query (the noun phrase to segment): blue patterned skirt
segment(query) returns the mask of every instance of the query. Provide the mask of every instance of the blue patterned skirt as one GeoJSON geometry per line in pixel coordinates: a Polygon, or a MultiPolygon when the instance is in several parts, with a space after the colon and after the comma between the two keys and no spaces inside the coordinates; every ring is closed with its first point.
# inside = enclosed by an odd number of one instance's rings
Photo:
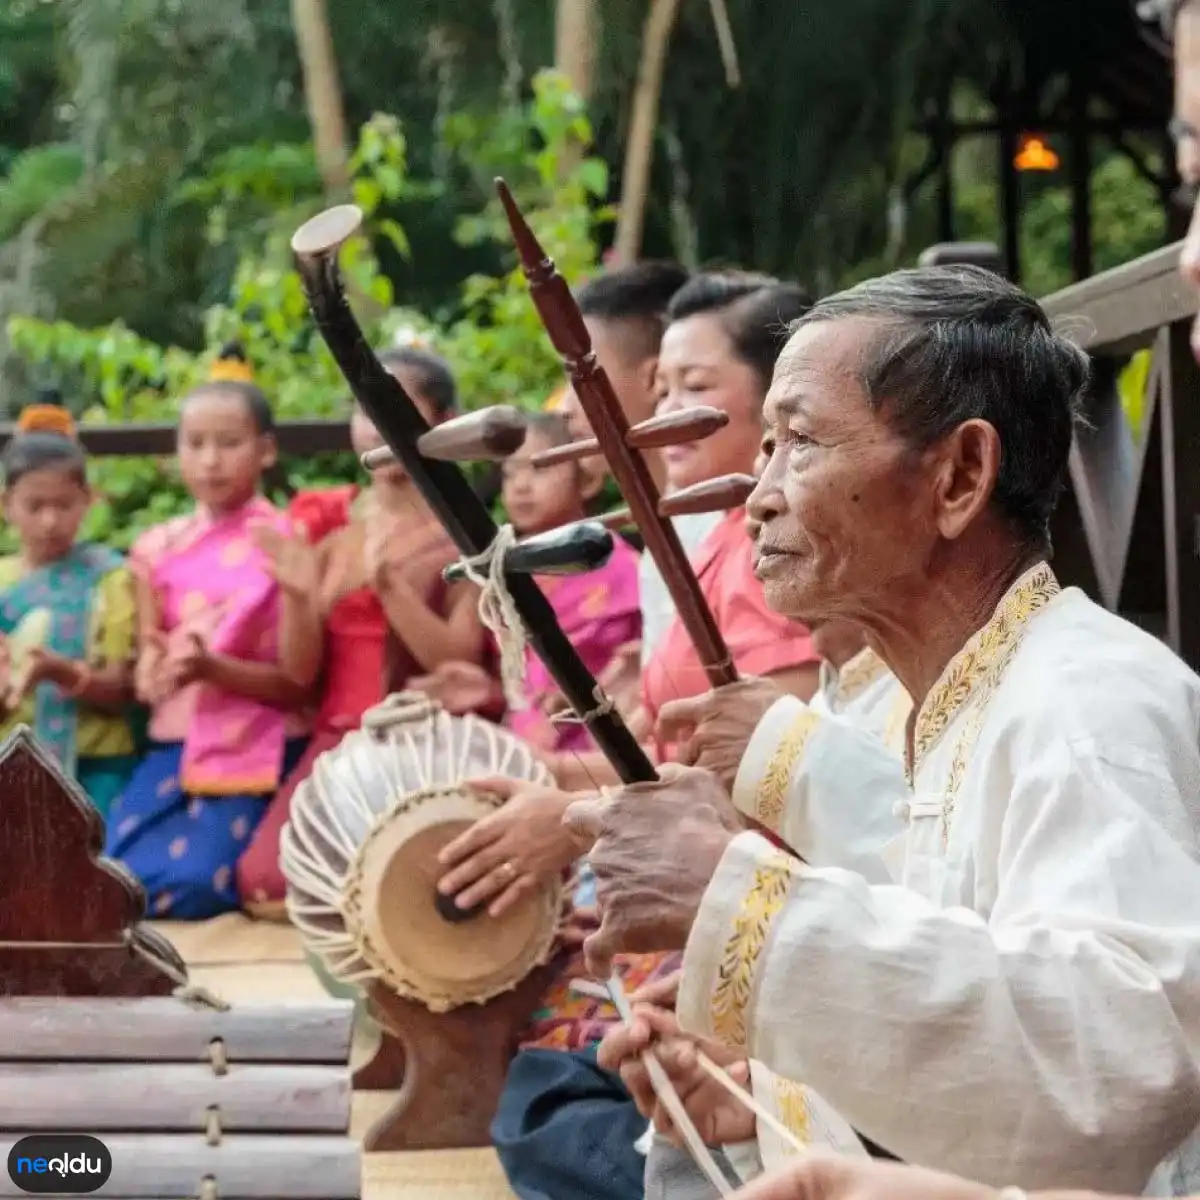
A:
{"type": "MultiPolygon", "coordinates": [[[[236,864],[268,806],[272,795],[189,796],[179,786],[183,752],[183,743],[152,743],[122,794],[112,805],[108,816],[105,855],[121,862],[137,877],[148,895],[148,917],[181,920],[201,920],[241,908],[236,888],[236,864]]],[[[303,738],[287,742],[283,774],[288,774],[304,750],[303,738]]]]}

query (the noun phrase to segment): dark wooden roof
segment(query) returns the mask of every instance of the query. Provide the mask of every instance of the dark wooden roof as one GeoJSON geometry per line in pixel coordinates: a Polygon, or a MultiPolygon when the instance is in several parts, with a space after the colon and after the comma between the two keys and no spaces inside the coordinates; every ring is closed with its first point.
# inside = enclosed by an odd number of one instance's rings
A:
{"type": "Polygon", "coordinates": [[[992,37],[971,39],[975,17],[965,15],[946,64],[956,77],[969,79],[994,99],[1005,94],[1005,81],[1011,78],[1017,93],[1005,105],[1006,112],[1023,122],[1050,121],[1068,115],[1069,81],[1074,70],[1079,72],[1101,114],[1125,130],[1163,131],[1172,113],[1173,97],[1170,52],[1156,21],[1139,19],[1135,0],[997,0],[992,37]]]}

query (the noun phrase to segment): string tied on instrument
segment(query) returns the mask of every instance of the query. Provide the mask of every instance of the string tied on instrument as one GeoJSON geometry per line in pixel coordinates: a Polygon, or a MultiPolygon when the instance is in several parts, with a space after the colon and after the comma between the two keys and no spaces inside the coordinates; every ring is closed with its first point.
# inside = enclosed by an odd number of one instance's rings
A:
{"type": "Polygon", "coordinates": [[[463,560],[461,565],[467,578],[481,589],[478,608],[481,623],[494,636],[500,651],[501,681],[508,707],[514,711],[524,711],[529,706],[524,692],[526,633],[519,613],[508,589],[504,571],[505,556],[516,542],[516,534],[512,526],[506,524],[498,529],[494,540],[482,553],[463,560]]]}
{"type": "Polygon", "coordinates": [[[593,690],[593,698],[596,706],[581,715],[569,709],[562,710],[551,715],[550,720],[552,725],[580,725],[587,726],[596,720],[615,711],[615,701],[604,693],[598,684],[593,690]]]}

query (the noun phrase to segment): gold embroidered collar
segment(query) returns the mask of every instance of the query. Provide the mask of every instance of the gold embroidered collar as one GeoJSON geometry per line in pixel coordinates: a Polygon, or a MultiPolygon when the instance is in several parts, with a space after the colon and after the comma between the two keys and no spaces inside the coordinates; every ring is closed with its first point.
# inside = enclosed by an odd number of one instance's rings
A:
{"type": "Polygon", "coordinates": [[[888,674],[889,668],[870,647],[865,647],[839,669],[830,668],[827,678],[823,685],[833,711],[840,712],[844,706],[862,694],[869,686],[888,674]]]}
{"type": "Polygon", "coordinates": [[[951,660],[929,693],[916,716],[913,739],[913,758],[909,776],[914,778],[918,766],[956,716],[971,699],[977,689],[1021,637],[1030,618],[1047,605],[1061,591],[1060,586],[1048,564],[1043,562],[1030,569],[1013,584],[1001,600],[991,618],[951,660]]]}

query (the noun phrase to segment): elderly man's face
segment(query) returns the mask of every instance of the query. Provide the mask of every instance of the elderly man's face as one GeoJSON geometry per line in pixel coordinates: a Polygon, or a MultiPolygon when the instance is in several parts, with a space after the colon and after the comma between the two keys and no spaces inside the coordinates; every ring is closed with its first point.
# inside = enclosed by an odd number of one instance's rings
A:
{"type": "Polygon", "coordinates": [[[798,619],[816,621],[877,612],[891,585],[933,546],[937,534],[931,499],[931,464],[912,451],[869,406],[857,372],[863,353],[878,330],[871,322],[856,318],[802,325],[780,356],[764,410],[766,465],[748,505],[748,525],[755,536],[756,569],[771,608],[798,619]]]}

